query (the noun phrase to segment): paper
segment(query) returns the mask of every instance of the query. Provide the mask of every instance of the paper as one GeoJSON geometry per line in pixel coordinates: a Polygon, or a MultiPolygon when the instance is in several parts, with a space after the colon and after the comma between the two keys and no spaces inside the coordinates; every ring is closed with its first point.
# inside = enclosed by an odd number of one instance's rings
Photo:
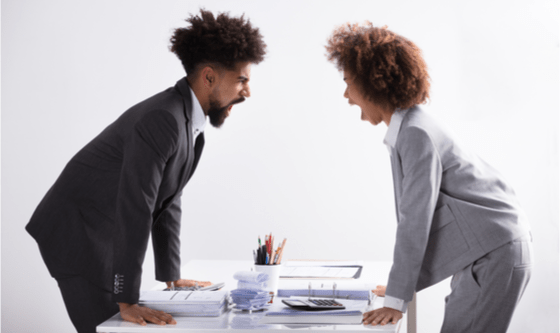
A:
{"type": "MultiPolygon", "coordinates": [[[[309,311],[305,311],[293,309],[285,306],[276,311],[272,310],[267,312],[261,323],[272,323],[325,324],[361,324],[364,311],[367,306],[367,301],[340,300],[336,299],[347,308],[343,310],[309,311]]],[[[308,297],[290,297],[290,299],[297,299],[304,300],[308,297]]]]}
{"type": "Polygon", "coordinates": [[[290,260],[285,263],[285,266],[295,267],[300,266],[310,267],[311,266],[363,266],[363,261],[334,260],[327,261],[315,260],[290,260]]]}
{"type": "Polygon", "coordinates": [[[263,272],[243,271],[239,271],[234,274],[234,279],[241,281],[253,283],[262,283],[268,280],[269,278],[268,274],[262,273],[263,272]]]}
{"type": "Polygon", "coordinates": [[[219,316],[227,310],[227,303],[226,301],[227,293],[224,289],[219,291],[143,291],[140,296],[139,304],[156,310],[163,311],[172,315],[185,316],[219,316]]]}
{"type": "Polygon", "coordinates": [[[357,273],[360,267],[331,267],[325,266],[311,267],[305,266],[301,267],[297,266],[296,267],[290,266],[284,266],[280,273],[280,278],[353,278],[357,273]]]}
{"type": "Polygon", "coordinates": [[[157,303],[180,304],[215,304],[220,303],[227,297],[227,293],[224,289],[219,291],[143,291],[140,296],[139,303],[157,303]]]}

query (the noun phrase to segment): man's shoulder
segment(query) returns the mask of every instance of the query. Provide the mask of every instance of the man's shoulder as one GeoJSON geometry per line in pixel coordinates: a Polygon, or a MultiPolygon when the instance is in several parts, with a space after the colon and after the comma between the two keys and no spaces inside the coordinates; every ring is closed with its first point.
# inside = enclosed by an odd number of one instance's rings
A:
{"type": "Polygon", "coordinates": [[[190,105],[188,100],[174,87],[170,87],[132,106],[121,115],[117,121],[117,123],[121,123],[130,126],[139,122],[148,117],[155,121],[159,118],[168,119],[171,115],[178,124],[185,123],[187,119],[187,113],[190,112],[190,105]],[[156,117],[159,113],[160,117],[156,117]]]}
{"type": "Polygon", "coordinates": [[[174,87],[171,87],[146,99],[131,107],[127,112],[149,113],[150,111],[159,110],[166,111],[172,114],[177,118],[185,118],[185,108],[190,107],[185,102],[184,96],[179,93],[174,87]]]}

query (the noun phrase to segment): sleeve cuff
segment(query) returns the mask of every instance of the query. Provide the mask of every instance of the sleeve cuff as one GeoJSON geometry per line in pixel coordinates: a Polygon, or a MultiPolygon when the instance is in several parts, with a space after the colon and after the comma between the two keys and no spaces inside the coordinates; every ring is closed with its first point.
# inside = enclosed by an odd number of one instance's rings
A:
{"type": "Polygon", "coordinates": [[[407,305],[408,307],[408,302],[405,302],[404,300],[386,295],[385,294],[384,307],[387,307],[395,309],[404,313],[406,313],[407,305]]]}

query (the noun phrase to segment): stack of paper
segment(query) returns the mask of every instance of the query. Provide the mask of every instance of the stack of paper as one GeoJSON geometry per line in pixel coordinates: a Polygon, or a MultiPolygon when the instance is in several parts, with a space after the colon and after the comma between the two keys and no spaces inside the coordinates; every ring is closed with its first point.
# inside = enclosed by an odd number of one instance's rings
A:
{"type": "Polygon", "coordinates": [[[222,290],[216,291],[146,291],[142,292],[139,300],[139,304],[153,309],[163,311],[172,315],[181,316],[199,316],[203,317],[212,316],[219,316],[227,310],[227,291],[222,290]]]}
{"type": "Polygon", "coordinates": [[[262,290],[267,287],[267,283],[270,277],[266,274],[261,272],[245,271],[241,271],[234,274],[234,279],[238,281],[238,289],[262,290]]]}
{"type": "Polygon", "coordinates": [[[266,320],[263,322],[270,323],[294,323],[317,324],[361,324],[363,315],[363,312],[359,311],[334,310],[328,311],[304,311],[286,308],[278,312],[270,312],[266,313],[266,320]]]}
{"type": "MultiPolygon", "coordinates": [[[[336,299],[347,308],[343,310],[305,311],[287,307],[283,307],[276,311],[272,310],[267,312],[261,323],[262,324],[282,323],[301,324],[361,324],[364,312],[368,305],[368,301],[342,300],[336,299]]],[[[291,299],[306,299],[308,298],[294,297],[291,299]]]]}
{"type": "Polygon", "coordinates": [[[247,310],[259,310],[265,307],[270,297],[268,291],[258,291],[246,289],[236,289],[232,290],[230,294],[236,309],[247,310]]]}

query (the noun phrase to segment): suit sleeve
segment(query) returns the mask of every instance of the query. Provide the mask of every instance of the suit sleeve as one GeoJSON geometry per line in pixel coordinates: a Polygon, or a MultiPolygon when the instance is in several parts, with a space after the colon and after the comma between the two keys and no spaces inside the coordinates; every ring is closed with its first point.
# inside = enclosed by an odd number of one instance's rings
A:
{"type": "MultiPolygon", "coordinates": [[[[392,269],[389,276],[386,295],[408,302],[412,300],[416,287],[427,245],[433,216],[439,193],[442,175],[442,167],[440,157],[436,148],[428,134],[424,130],[414,127],[403,128],[398,138],[396,150],[401,162],[403,176],[401,196],[398,201],[398,222],[392,269]]],[[[406,303],[402,306],[406,309],[406,303]]]]}
{"type": "Polygon", "coordinates": [[[174,281],[180,279],[180,241],[181,201],[182,192],[177,195],[173,203],[161,214],[155,222],[152,229],[152,241],[154,253],[155,269],[155,276],[157,281],[174,281]]]}
{"type": "Polygon", "coordinates": [[[155,110],[146,114],[136,122],[132,131],[123,138],[123,163],[118,188],[113,248],[113,277],[114,281],[113,298],[114,302],[138,303],[142,269],[153,218],[153,213],[158,192],[167,160],[176,151],[178,139],[178,127],[177,122],[173,116],[164,110],[155,110]]]}

